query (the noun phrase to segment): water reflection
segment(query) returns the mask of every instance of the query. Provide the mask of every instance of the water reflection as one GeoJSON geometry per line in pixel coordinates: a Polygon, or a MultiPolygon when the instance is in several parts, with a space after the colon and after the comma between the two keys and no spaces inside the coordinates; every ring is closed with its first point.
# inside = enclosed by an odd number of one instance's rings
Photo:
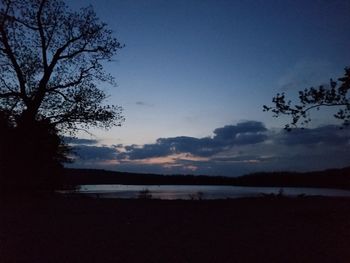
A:
{"type": "Polygon", "coordinates": [[[343,197],[350,197],[350,191],[345,190],[333,189],[309,188],[295,188],[287,187],[283,188],[277,187],[250,187],[228,186],[209,186],[187,185],[80,185],[79,189],[75,192],[78,193],[99,198],[138,198],[143,191],[148,190],[149,198],[157,199],[170,200],[182,199],[186,200],[197,199],[224,199],[231,198],[254,197],[266,195],[277,195],[282,194],[286,196],[294,197],[303,195],[308,196],[320,196],[343,197]]]}

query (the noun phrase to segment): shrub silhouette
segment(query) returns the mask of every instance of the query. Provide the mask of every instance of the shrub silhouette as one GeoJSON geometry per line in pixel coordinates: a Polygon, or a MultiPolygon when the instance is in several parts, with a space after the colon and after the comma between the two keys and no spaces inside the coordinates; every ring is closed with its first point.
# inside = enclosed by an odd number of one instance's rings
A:
{"type": "Polygon", "coordinates": [[[49,121],[45,120],[27,123],[22,121],[18,121],[18,125],[13,125],[9,119],[5,112],[0,112],[0,147],[1,151],[0,156],[0,193],[19,192],[25,193],[35,191],[40,191],[51,192],[57,188],[63,187],[64,182],[62,172],[63,167],[62,162],[67,161],[66,154],[68,149],[63,143],[54,126],[49,123],[49,121]]]}
{"type": "Polygon", "coordinates": [[[145,190],[141,190],[138,195],[138,198],[141,199],[152,199],[152,195],[150,190],[148,189],[143,189],[145,190]]]}

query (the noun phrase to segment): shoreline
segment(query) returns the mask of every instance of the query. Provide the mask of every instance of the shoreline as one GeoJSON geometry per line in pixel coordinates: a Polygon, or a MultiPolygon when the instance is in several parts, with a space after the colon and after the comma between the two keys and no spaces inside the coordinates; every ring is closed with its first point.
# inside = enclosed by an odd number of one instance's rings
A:
{"type": "Polygon", "coordinates": [[[0,256],[2,262],[164,262],[347,262],[350,257],[348,246],[350,242],[350,199],[334,197],[330,198],[319,197],[283,198],[246,198],[223,200],[170,200],[67,198],[7,200],[2,199],[0,205],[0,256]]]}

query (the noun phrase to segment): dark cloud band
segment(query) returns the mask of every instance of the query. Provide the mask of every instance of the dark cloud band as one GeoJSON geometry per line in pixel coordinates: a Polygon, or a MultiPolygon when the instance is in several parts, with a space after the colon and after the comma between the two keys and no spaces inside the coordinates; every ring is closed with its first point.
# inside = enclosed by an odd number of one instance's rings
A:
{"type": "Polygon", "coordinates": [[[98,141],[82,139],[76,139],[74,148],[77,154],[75,167],[95,167],[109,169],[139,172],[172,173],[183,173],[187,171],[191,173],[222,175],[232,176],[255,171],[296,170],[322,169],[345,166],[350,163],[350,129],[341,130],[335,126],[325,126],[312,129],[298,129],[288,132],[282,130],[275,132],[267,129],[262,122],[248,121],[218,128],[213,131],[213,136],[200,138],[184,136],[157,139],[154,144],[136,145],[99,146],[93,145],[98,141]],[[114,165],[106,168],[106,164],[114,165]]]}
{"type": "Polygon", "coordinates": [[[214,137],[196,138],[183,136],[168,138],[160,138],[153,144],[146,144],[140,147],[135,145],[125,147],[126,152],[122,154],[121,158],[128,158],[132,160],[167,156],[172,154],[187,153],[197,156],[204,157],[210,157],[230,147],[237,145],[257,144],[267,139],[267,135],[265,133],[267,130],[263,124],[264,123],[253,121],[249,121],[240,123],[236,125],[228,125],[214,130],[214,137]]]}

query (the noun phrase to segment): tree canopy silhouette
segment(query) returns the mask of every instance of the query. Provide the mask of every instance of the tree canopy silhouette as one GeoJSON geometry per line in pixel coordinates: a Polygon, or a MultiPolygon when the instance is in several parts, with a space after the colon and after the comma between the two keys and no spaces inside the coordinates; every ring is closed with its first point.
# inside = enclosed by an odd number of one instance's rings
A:
{"type": "Polygon", "coordinates": [[[123,46],[113,35],[107,25],[99,20],[91,6],[75,11],[69,10],[63,0],[0,0],[0,123],[1,141],[0,163],[6,171],[18,174],[22,171],[12,172],[16,169],[16,163],[21,163],[35,168],[26,170],[37,173],[46,161],[57,165],[65,154],[62,150],[63,143],[59,135],[69,132],[74,134],[77,130],[92,127],[109,128],[116,125],[121,125],[124,119],[121,113],[122,109],[118,106],[105,104],[106,93],[97,86],[100,82],[105,82],[115,85],[114,78],[103,70],[103,62],[108,62],[123,46]],[[49,156],[50,162],[45,154],[49,156]]]}
{"type": "Polygon", "coordinates": [[[320,110],[321,107],[335,107],[339,110],[333,116],[337,119],[341,120],[344,126],[348,126],[350,123],[350,100],[348,92],[350,88],[350,68],[346,67],[344,76],[335,81],[331,79],[328,88],[322,85],[317,88],[311,87],[299,92],[299,104],[292,105],[292,100],[286,100],[285,93],[277,94],[271,101],[275,104],[272,106],[263,106],[263,111],[271,111],[274,113],[274,117],[278,117],[281,115],[290,115],[292,119],[291,123],[285,125],[285,129],[290,130],[299,124],[303,126],[311,121],[310,112],[313,110],[320,110]]]}
{"type": "Polygon", "coordinates": [[[101,62],[110,61],[112,57],[122,46],[113,36],[111,32],[104,23],[100,22],[95,13],[91,7],[83,8],[78,12],[69,11],[63,1],[57,0],[1,0],[0,19],[0,109],[8,112],[11,121],[17,122],[21,121],[48,120],[60,129],[68,129],[72,131],[80,126],[90,126],[109,127],[120,124],[123,119],[117,106],[103,104],[106,94],[95,85],[97,81],[113,83],[113,77],[104,71],[101,62]]]}

